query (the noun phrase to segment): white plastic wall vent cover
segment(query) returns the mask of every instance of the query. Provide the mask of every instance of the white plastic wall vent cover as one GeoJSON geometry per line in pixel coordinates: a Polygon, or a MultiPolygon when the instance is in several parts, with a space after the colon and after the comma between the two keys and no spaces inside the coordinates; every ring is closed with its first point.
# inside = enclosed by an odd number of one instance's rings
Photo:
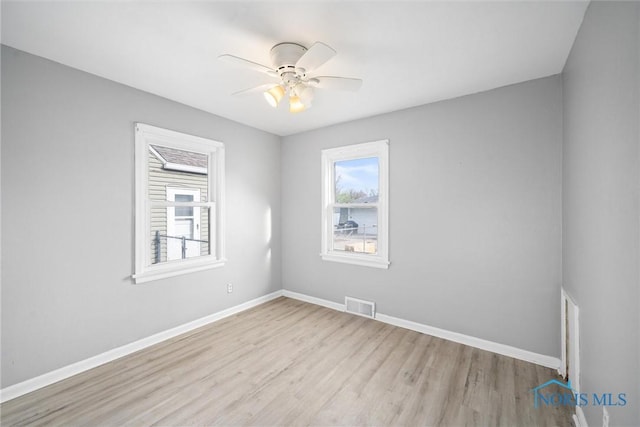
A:
{"type": "Polygon", "coordinates": [[[375,318],[375,303],[373,302],[350,297],[345,297],[345,311],[354,314],[370,318],[375,318]]]}

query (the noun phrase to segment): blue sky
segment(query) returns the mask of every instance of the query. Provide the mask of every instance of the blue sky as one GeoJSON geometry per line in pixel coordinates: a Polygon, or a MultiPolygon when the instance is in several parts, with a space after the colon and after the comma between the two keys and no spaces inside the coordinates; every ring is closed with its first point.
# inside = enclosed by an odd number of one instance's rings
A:
{"type": "Polygon", "coordinates": [[[344,192],[350,189],[357,191],[364,191],[368,194],[371,189],[378,194],[378,178],[379,172],[378,159],[376,157],[341,161],[335,163],[335,177],[341,177],[339,185],[344,192]]]}

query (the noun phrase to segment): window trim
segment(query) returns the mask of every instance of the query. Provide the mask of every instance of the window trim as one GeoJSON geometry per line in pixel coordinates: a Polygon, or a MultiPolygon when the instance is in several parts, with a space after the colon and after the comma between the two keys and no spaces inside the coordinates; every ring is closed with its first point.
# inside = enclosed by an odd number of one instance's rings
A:
{"type": "Polygon", "coordinates": [[[219,267],[225,265],[225,217],[224,213],[225,185],[224,180],[225,148],[222,142],[169,130],[141,123],[135,123],[135,209],[134,218],[135,230],[134,235],[135,243],[134,264],[135,272],[132,276],[133,282],[137,284],[219,267]],[[148,194],[148,176],[149,148],[152,144],[165,146],[207,154],[209,158],[209,165],[213,172],[208,175],[208,202],[199,202],[194,205],[210,208],[210,225],[209,232],[216,240],[209,243],[212,254],[171,262],[149,265],[151,246],[150,204],[148,194]]]}
{"type": "Polygon", "coordinates": [[[345,263],[363,266],[387,269],[390,265],[389,256],[389,139],[344,146],[322,150],[321,155],[322,181],[322,201],[321,256],[323,260],[345,263]],[[379,162],[379,192],[377,205],[378,213],[378,251],[377,255],[354,253],[346,253],[342,251],[335,251],[330,248],[333,235],[332,210],[335,204],[335,186],[334,165],[336,161],[352,160],[368,157],[377,157],[379,162]]]}

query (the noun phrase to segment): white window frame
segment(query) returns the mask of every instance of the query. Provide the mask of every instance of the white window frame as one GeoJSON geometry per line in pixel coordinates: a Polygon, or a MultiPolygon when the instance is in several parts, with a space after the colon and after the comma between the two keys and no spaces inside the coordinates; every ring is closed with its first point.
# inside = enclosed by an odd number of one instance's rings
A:
{"type": "MultiPolygon", "coordinates": [[[[384,140],[357,144],[322,150],[321,156],[322,168],[322,211],[321,254],[322,260],[353,264],[363,266],[387,269],[390,263],[389,256],[389,140],[384,140]],[[378,228],[377,254],[367,254],[352,252],[336,251],[332,250],[333,232],[333,208],[344,206],[335,202],[335,163],[339,161],[351,160],[372,157],[378,158],[379,165],[378,228]]],[[[349,204],[349,207],[359,207],[359,204],[349,204]]],[[[371,205],[363,204],[362,207],[371,207],[371,205]]]]}
{"type": "MultiPolygon", "coordinates": [[[[131,276],[136,284],[219,267],[225,265],[225,224],[224,205],[225,149],[223,143],[209,139],[185,134],[141,123],[135,123],[135,273],[131,276]],[[210,221],[209,232],[212,239],[209,245],[211,254],[156,264],[150,264],[151,256],[151,226],[150,222],[151,204],[148,194],[148,168],[150,151],[149,145],[158,145],[183,150],[206,154],[209,160],[208,189],[207,202],[179,202],[186,206],[210,208],[210,221]]],[[[153,201],[154,207],[175,206],[177,202],[153,201]]]]}

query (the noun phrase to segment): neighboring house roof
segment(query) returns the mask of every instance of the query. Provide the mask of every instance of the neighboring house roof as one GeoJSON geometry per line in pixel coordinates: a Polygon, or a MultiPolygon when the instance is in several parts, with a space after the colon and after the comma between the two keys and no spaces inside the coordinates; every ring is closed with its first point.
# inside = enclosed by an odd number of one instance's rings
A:
{"type": "Polygon", "coordinates": [[[353,203],[374,203],[378,202],[378,195],[373,195],[375,196],[368,196],[357,199],[352,202],[353,203]]]}
{"type": "Polygon", "coordinates": [[[203,174],[207,174],[208,156],[205,154],[193,152],[155,145],[150,145],[150,150],[163,164],[164,169],[195,173],[203,174]]]}

